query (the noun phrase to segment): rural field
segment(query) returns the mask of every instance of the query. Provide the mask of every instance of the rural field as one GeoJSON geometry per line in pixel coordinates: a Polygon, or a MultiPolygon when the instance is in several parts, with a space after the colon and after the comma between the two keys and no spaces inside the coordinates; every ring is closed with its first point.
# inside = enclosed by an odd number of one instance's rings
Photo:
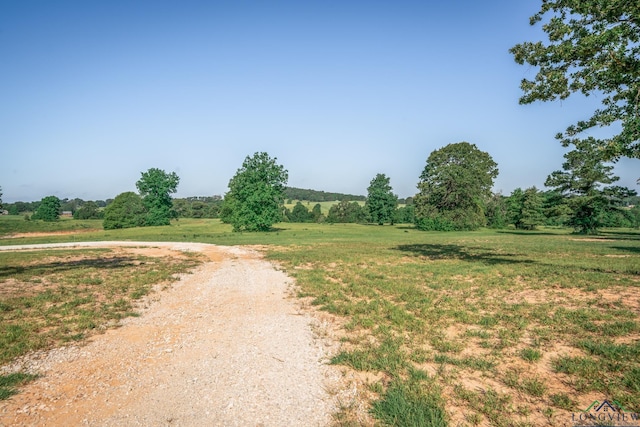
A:
{"type": "MultiPolygon", "coordinates": [[[[408,225],[384,226],[349,224],[277,224],[275,231],[264,233],[234,233],[218,220],[178,220],[170,226],[103,231],[100,221],[63,220],[56,223],[29,222],[19,217],[0,217],[0,245],[111,240],[195,242],[225,245],[252,245],[297,281],[299,299],[331,319],[341,347],[330,362],[346,369],[358,382],[359,399],[367,402],[369,413],[362,415],[356,400],[344,400],[334,419],[336,424],[515,426],[573,425],[572,418],[596,401],[616,401],[627,413],[640,412],[640,231],[628,229],[609,229],[596,236],[575,235],[562,228],[542,228],[537,231],[485,230],[470,232],[421,232],[408,225]]],[[[135,315],[132,304],[159,282],[168,282],[173,275],[193,268],[201,261],[197,255],[161,261],[136,254],[123,263],[118,252],[102,249],[24,251],[19,253],[0,252],[0,361],[5,363],[29,351],[83,338],[125,316],[135,315]],[[63,259],[74,261],[73,268],[58,268],[63,259]]],[[[2,393],[10,395],[31,378],[26,375],[3,379],[2,393]]]]}

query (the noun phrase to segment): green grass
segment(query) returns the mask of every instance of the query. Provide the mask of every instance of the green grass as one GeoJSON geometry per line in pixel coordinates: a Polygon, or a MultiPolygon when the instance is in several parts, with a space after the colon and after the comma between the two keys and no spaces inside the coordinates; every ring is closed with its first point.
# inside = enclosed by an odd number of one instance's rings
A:
{"type": "Polygon", "coordinates": [[[0,375],[0,400],[5,400],[14,395],[18,393],[18,387],[19,387],[37,378],[37,375],[20,372],[10,374],[0,375]]]}
{"type": "Polygon", "coordinates": [[[489,422],[491,426],[506,427],[519,426],[524,424],[516,420],[512,402],[512,396],[498,392],[490,388],[485,390],[470,390],[460,385],[455,385],[453,389],[453,394],[455,398],[467,404],[465,410],[469,414],[477,414],[476,420],[485,417],[489,422]]]}
{"type": "Polygon", "coordinates": [[[35,221],[26,221],[23,216],[6,215],[8,216],[0,216],[0,236],[15,233],[44,232],[79,231],[97,230],[102,229],[102,221],[94,220],[74,220],[66,217],[55,222],[35,221]]]}
{"type": "MultiPolygon", "coordinates": [[[[382,226],[343,224],[278,224],[272,233],[232,233],[231,227],[216,220],[180,220],[167,227],[88,232],[72,236],[48,236],[18,239],[0,239],[0,245],[71,240],[94,240],[193,241],[225,245],[266,244],[266,255],[298,280],[299,296],[337,317],[344,326],[344,346],[332,362],[357,370],[383,374],[385,380],[376,385],[380,398],[372,403],[373,415],[383,424],[394,424],[399,408],[419,418],[438,406],[447,414],[464,413],[468,423],[498,425],[528,425],[539,407],[554,408],[544,412],[550,423],[563,423],[567,414],[582,397],[593,393],[621,402],[629,411],[640,411],[640,373],[638,300],[640,291],[640,232],[633,230],[606,230],[599,236],[579,237],[562,228],[527,232],[511,230],[444,233],[418,231],[409,226],[382,226]],[[420,380],[412,379],[419,370],[439,373],[420,380]],[[429,410],[418,409],[424,399],[448,404],[428,404],[429,410]],[[513,361],[521,362],[517,378],[511,375],[513,361]],[[559,354],[550,360],[554,372],[549,373],[545,354],[559,354]],[[508,391],[499,393],[491,381],[498,382],[508,391]],[[477,382],[479,389],[465,385],[466,378],[477,382]]],[[[7,330],[7,336],[20,336],[26,328],[7,330]]]]}
{"type": "Polygon", "coordinates": [[[549,396],[551,401],[553,405],[557,407],[568,411],[572,411],[576,409],[576,404],[567,394],[563,393],[559,393],[557,394],[553,394],[549,396]]]}
{"type": "Polygon", "coordinates": [[[537,362],[542,356],[539,350],[531,348],[523,348],[520,352],[520,356],[525,360],[531,362],[537,362]]]}
{"type": "Polygon", "coordinates": [[[403,427],[438,427],[447,425],[447,418],[443,402],[436,384],[433,379],[420,371],[411,371],[407,380],[397,379],[387,387],[381,399],[373,403],[372,412],[384,425],[403,427]]]}

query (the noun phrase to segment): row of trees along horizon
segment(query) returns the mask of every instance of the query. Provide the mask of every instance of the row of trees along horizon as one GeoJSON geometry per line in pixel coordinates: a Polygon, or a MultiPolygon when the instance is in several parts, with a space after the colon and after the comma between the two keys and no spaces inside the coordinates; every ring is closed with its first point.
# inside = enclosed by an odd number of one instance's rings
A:
{"type": "Polygon", "coordinates": [[[379,224],[412,223],[417,229],[442,231],[473,230],[483,227],[502,228],[512,226],[517,229],[532,230],[539,226],[568,226],[581,233],[595,233],[601,227],[640,227],[640,199],[632,189],[608,185],[618,180],[612,173],[613,167],[590,157],[576,158],[572,152],[566,155],[565,170],[552,172],[545,183],[552,190],[542,191],[535,187],[515,189],[509,196],[491,192],[493,181],[498,175],[497,165],[488,153],[481,151],[473,144],[463,142],[448,145],[431,153],[417,185],[419,192],[413,197],[399,199],[393,192],[389,176],[379,173],[371,181],[365,196],[286,187],[288,172],[265,152],[248,156],[229,183],[229,192],[224,196],[172,198],[179,184],[179,176],[156,168],[143,172],[136,184],[139,193],[126,192],[106,201],[61,200],[50,195],[37,202],[17,202],[4,205],[9,214],[24,216],[28,220],[56,221],[65,210],[76,219],[102,219],[104,229],[167,225],[175,218],[218,218],[233,226],[234,231],[268,231],[277,222],[375,223],[379,224]],[[325,213],[319,202],[336,202],[325,213]],[[285,206],[285,200],[289,205],[297,201],[291,209],[285,206]]]}
{"type": "MultiPolygon", "coordinates": [[[[311,210],[301,203],[289,211],[283,205],[288,177],[287,171],[264,152],[247,158],[229,184],[229,191],[223,199],[171,199],[179,181],[177,175],[153,168],[143,174],[137,184],[139,193],[123,193],[105,206],[84,204],[77,209],[78,217],[104,215],[104,228],[169,224],[171,219],[184,215],[218,216],[238,231],[269,230],[275,222],[286,220],[348,222],[412,222],[421,230],[472,230],[482,226],[502,227],[511,224],[518,228],[531,229],[542,224],[565,225],[583,233],[594,233],[601,226],[638,226],[638,200],[635,191],[612,184],[619,179],[613,175],[611,164],[623,157],[640,158],[640,2],[585,0],[580,2],[558,0],[542,2],[540,10],[529,19],[532,27],[551,17],[541,28],[548,40],[518,43],[509,50],[517,64],[529,66],[536,70],[534,79],[521,79],[519,104],[563,100],[578,92],[582,96],[596,95],[601,104],[589,117],[568,125],[556,138],[564,147],[571,147],[560,170],[552,172],[544,183],[550,191],[541,191],[534,187],[514,190],[508,197],[490,192],[498,171],[497,166],[489,154],[466,142],[448,145],[431,153],[418,183],[418,192],[411,202],[400,208],[386,176],[379,173],[371,182],[363,207],[358,202],[344,200],[332,207],[326,216],[314,206],[311,210]],[[601,138],[590,136],[589,131],[600,128],[609,129],[609,136],[601,138]]],[[[41,201],[31,218],[56,219],[63,204],[54,195],[41,201]]]]}

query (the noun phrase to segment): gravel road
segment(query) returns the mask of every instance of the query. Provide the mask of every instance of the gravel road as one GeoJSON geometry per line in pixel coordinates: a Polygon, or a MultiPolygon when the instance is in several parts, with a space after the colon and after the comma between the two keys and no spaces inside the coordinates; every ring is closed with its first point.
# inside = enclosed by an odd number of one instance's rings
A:
{"type": "MultiPolygon", "coordinates": [[[[140,317],[126,319],[120,327],[95,336],[85,344],[32,354],[2,368],[4,372],[25,368],[42,376],[25,387],[20,394],[0,403],[0,425],[174,426],[321,426],[331,424],[331,414],[336,411],[335,396],[329,393],[340,380],[340,373],[326,364],[327,348],[312,332],[315,319],[300,310],[299,304],[291,295],[292,280],[250,249],[199,244],[132,242],[92,242],[57,245],[101,247],[116,246],[147,247],[151,250],[203,252],[210,259],[191,274],[184,275],[168,289],[152,293],[140,317]]],[[[29,245],[31,249],[55,245],[29,245]]],[[[14,245],[0,250],[16,250],[14,245]]]]}

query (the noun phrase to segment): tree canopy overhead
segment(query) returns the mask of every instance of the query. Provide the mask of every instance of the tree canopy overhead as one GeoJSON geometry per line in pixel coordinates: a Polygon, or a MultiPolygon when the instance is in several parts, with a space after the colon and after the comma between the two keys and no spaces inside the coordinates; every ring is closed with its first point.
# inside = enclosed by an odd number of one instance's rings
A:
{"type": "Polygon", "coordinates": [[[640,3],[636,0],[542,0],[541,10],[529,19],[532,26],[547,19],[541,28],[548,36],[548,43],[539,42],[524,42],[509,49],[517,63],[530,65],[539,68],[534,80],[523,79],[521,85],[524,94],[520,100],[521,104],[569,98],[572,93],[579,92],[585,95],[598,94],[602,100],[602,107],[596,110],[592,116],[569,126],[555,137],[565,146],[574,145],[585,139],[579,137],[584,131],[597,127],[612,127],[613,136],[603,139],[590,138],[588,142],[602,150],[605,160],[614,161],[622,157],[640,158],[640,3]]]}

